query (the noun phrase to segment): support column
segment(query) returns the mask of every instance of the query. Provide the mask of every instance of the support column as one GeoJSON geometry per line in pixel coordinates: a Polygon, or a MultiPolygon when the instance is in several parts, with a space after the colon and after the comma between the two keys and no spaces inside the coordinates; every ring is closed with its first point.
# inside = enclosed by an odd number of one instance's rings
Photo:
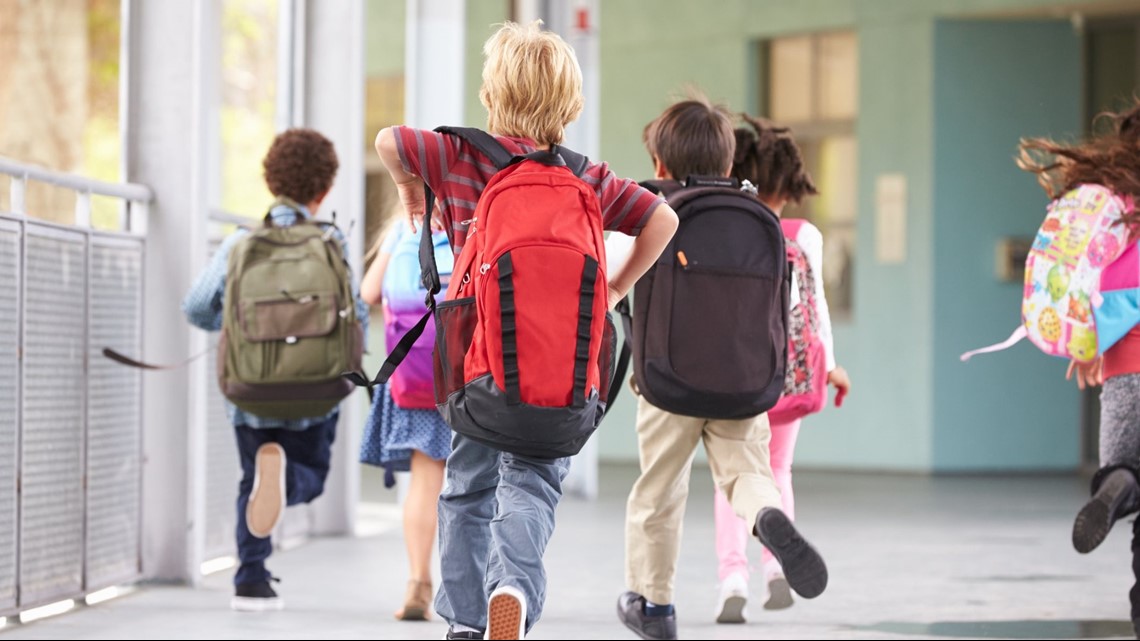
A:
{"type": "Polygon", "coordinates": [[[427,129],[442,125],[462,125],[464,121],[466,4],[464,0],[407,0],[405,119],[409,125],[427,129]]]}
{"type": "MultiPolygon", "coordinates": [[[[348,236],[350,261],[355,279],[362,276],[364,242],[364,149],[371,146],[364,133],[364,3],[354,0],[307,0],[298,7],[304,13],[298,16],[303,25],[303,62],[298,80],[304,93],[294,93],[301,104],[294,104],[294,123],[318,130],[334,143],[340,165],[334,186],[322,206],[322,213],[337,212],[337,223],[348,236]]],[[[314,503],[314,534],[351,534],[354,530],[359,491],[358,442],[367,409],[366,394],[359,389],[342,404],[331,468],[323,497],[314,503]]]]}
{"type": "MultiPolygon", "coordinates": [[[[584,109],[578,119],[567,127],[564,145],[593,159],[598,159],[600,143],[600,84],[599,25],[600,11],[598,0],[516,0],[515,12],[518,21],[524,24],[540,18],[548,29],[560,35],[574,50],[582,71],[583,81],[584,109]]],[[[598,441],[596,437],[590,439],[574,460],[564,486],[566,493],[590,499],[597,498],[598,489],[598,441]]],[[[623,385],[625,381],[617,381],[616,385],[623,385]]]]}
{"type": "MultiPolygon", "coordinates": [[[[126,49],[128,73],[124,125],[126,180],[151,186],[156,196],[149,215],[145,268],[143,359],[156,362],[179,362],[206,347],[206,336],[188,326],[180,310],[181,298],[204,263],[208,196],[206,128],[212,93],[208,53],[217,50],[219,24],[215,1],[155,2],[129,0],[124,4],[129,26],[126,49]]],[[[204,481],[194,475],[203,447],[194,445],[203,438],[199,413],[205,402],[197,402],[193,367],[144,375],[143,414],[143,573],[146,578],[169,581],[193,581],[198,577],[195,508],[195,488],[204,481]]]]}

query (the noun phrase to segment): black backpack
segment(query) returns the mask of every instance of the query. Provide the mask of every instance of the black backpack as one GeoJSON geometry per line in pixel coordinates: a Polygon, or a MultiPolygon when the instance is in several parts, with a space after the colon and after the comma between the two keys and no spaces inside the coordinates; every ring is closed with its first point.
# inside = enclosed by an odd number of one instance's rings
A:
{"type": "Polygon", "coordinates": [[[778,217],[753,196],[739,190],[735,179],[690,177],[684,184],[674,181],[650,181],[642,186],[665,196],[679,218],[679,228],[661,256],[635,285],[632,336],[636,383],[642,395],[655,406],[676,414],[713,419],[741,419],[761,414],[775,405],[784,387],[787,343],[786,320],[791,285],[784,240],[778,217]]]}

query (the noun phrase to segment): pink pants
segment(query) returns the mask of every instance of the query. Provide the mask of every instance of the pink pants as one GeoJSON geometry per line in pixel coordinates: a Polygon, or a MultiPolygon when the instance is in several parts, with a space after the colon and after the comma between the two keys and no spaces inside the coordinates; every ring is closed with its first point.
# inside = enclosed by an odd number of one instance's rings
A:
{"type": "MultiPolygon", "coordinates": [[[[746,548],[753,525],[737,516],[721,490],[717,488],[715,492],[715,509],[716,549],[719,564],[718,573],[721,582],[733,573],[740,573],[747,579],[749,575],[746,548]]],[[[791,469],[794,450],[801,423],[799,419],[787,423],[771,423],[770,459],[773,476],[780,491],[783,508],[786,514],[794,521],[794,501],[791,469]]],[[[762,563],[767,579],[783,572],[770,552],[765,548],[762,552],[762,563]]]]}

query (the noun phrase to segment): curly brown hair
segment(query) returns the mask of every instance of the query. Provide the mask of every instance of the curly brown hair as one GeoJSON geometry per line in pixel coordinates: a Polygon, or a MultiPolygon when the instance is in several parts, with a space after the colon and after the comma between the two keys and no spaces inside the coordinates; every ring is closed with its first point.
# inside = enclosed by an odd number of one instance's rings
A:
{"type": "Polygon", "coordinates": [[[742,113],[741,117],[752,128],[740,127],[735,129],[736,147],[731,175],[740,181],[748,180],[755,185],[759,196],[785,198],[794,203],[799,203],[808,196],[815,195],[819,192],[806,169],[802,154],[789,129],[742,113]]]}
{"type": "MultiPolygon", "coordinates": [[[[1050,198],[1056,198],[1083,184],[1096,184],[1106,187],[1119,195],[1140,199],[1140,99],[1134,98],[1133,105],[1125,111],[1100,113],[1096,119],[1108,118],[1112,126],[1109,133],[1073,144],[1059,143],[1047,138],[1022,139],[1017,164],[1021,169],[1036,174],[1040,183],[1050,198]]],[[[1132,225],[1140,225],[1140,214],[1134,209],[1122,216],[1122,221],[1132,225]]]]}
{"type": "Polygon", "coordinates": [[[285,196],[302,205],[308,205],[325,194],[332,186],[339,165],[333,143],[314,129],[294,128],[278,134],[263,161],[265,179],[270,192],[276,196],[285,196]]]}

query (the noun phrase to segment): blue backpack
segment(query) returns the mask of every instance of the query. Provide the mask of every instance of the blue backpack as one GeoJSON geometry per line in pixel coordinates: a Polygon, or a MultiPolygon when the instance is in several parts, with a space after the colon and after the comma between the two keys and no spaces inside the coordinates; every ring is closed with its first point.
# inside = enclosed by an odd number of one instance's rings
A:
{"type": "MultiPolygon", "coordinates": [[[[419,256],[420,237],[418,233],[411,233],[401,220],[398,239],[385,272],[382,286],[386,341],[389,350],[394,349],[401,338],[422,319],[427,310],[425,303],[427,292],[422,283],[419,256]]],[[[423,333],[411,348],[406,358],[396,370],[389,381],[389,388],[396,406],[407,409],[435,409],[434,376],[432,352],[435,341],[435,323],[428,323],[423,333]]],[[[436,263],[439,269],[441,282],[446,286],[453,268],[454,256],[445,233],[437,232],[432,235],[436,263]]]]}

